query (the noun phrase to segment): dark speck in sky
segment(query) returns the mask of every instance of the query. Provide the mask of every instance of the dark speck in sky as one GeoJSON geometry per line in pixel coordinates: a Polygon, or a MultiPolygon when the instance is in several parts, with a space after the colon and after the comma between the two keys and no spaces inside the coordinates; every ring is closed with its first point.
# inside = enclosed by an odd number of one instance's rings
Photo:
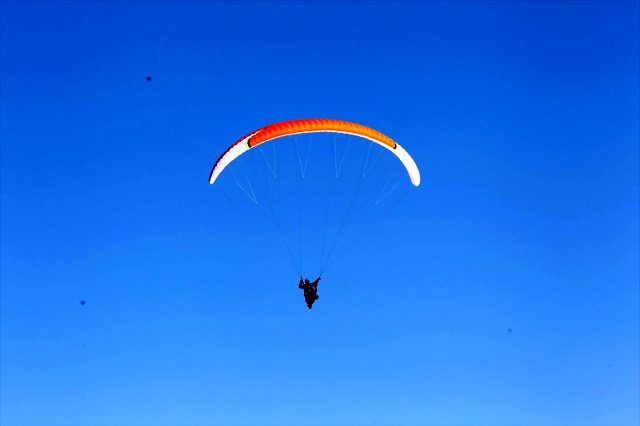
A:
{"type": "Polygon", "coordinates": [[[81,300],[80,303],[81,305],[85,305],[86,302],[83,300],[81,300]]]}
{"type": "Polygon", "coordinates": [[[151,81],[152,79],[152,77],[151,76],[147,76],[146,79],[147,81],[151,81]]]}

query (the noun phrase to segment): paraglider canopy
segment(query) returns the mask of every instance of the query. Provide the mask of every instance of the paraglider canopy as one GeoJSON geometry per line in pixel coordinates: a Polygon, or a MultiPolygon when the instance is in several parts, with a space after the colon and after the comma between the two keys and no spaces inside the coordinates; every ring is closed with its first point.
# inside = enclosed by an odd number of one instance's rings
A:
{"type": "Polygon", "coordinates": [[[348,121],[331,119],[299,119],[270,124],[246,135],[239,139],[226,150],[217,160],[209,175],[209,183],[213,184],[222,171],[234,160],[245,152],[261,144],[281,137],[306,133],[327,132],[349,134],[367,139],[391,151],[404,165],[413,185],[420,186],[420,174],[415,162],[407,152],[390,137],[369,127],[348,121]]]}

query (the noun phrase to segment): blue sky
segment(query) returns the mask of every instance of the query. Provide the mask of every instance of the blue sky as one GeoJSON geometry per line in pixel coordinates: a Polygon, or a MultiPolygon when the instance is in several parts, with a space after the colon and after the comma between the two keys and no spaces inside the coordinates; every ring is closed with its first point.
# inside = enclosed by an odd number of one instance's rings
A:
{"type": "Polygon", "coordinates": [[[2,2],[0,6],[1,182],[0,423],[32,425],[203,424],[640,424],[639,343],[639,6],[637,2],[233,2],[2,2]],[[394,205],[388,218],[361,232],[359,246],[334,262],[321,281],[319,302],[309,312],[297,287],[297,277],[275,235],[254,216],[241,216],[206,180],[216,156],[241,135],[271,122],[301,117],[330,117],[360,122],[391,135],[413,155],[422,171],[424,183],[394,205]]]}

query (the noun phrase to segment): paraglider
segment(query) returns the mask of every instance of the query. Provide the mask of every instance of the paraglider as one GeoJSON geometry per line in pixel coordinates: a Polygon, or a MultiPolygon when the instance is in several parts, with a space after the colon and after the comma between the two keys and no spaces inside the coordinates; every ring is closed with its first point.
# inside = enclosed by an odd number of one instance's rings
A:
{"type": "Polygon", "coordinates": [[[313,304],[319,297],[317,294],[318,283],[322,277],[318,277],[315,281],[311,282],[307,279],[303,279],[301,275],[298,287],[304,291],[304,297],[306,302],[309,309],[311,309],[313,304]]]}
{"type": "MultiPolygon", "coordinates": [[[[266,217],[271,220],[283,241],[294,266],[300,274],[299,288],[303,290],[305,301],[310,310],[318,298],[317,287],[328,261],[335,251],[336,241],[344,235],[345,224],[349,223],[356,209],[370,202],[374,208],[398,186],[390,184],[390,177],[381,178],[371,190],[371,196],[363,200],[356,197],[362,194],[363,182],[378,157],[370,161],[370,156],[373,147],[379,147],[377,155],[385,151],[390,152],[400,161],[414,188],[421,184],[420,172],[413,158],[395,140],[380,132],[364,125],[342,120],[320,118],[291,120],[270,124],[253,131],[240,138],[226,149],[217,159],[209,174],[209,184],[216,183],[225,169],[243,154],[258,147],[268,170],[259,176],[258,167],[249,169],[248,174],[240,161],[241,177],[231,173],[235,183],[252,205],[262,209],[266,217]],[[336,191],[331,197],[314,196],[312,209],[318,221],[314,226],[305,226],[303,202],[300,198],[290,208],[280,207],[284,196],[296,193],[300,196],[309,184],[304,184],[310,147],[305,156],[300,154],[297,140],[293,138],[300,168],[300,182],[283,190],[275,159],[276,152],[274,146],[272,162],[262,148],[266,142],[285,139],[285,137],[315,133],[333,133],[334,149],[331,154],[335,172],[335,181],[329,176],[329,181],[320,179],[313,181],[307,176],[307,181],[326,187],[326,194],[330,193],[331,181],[335,182],[336,191]],[[352,155],[362,163],[362,169],[354,172],[358,185],[352,196],[344,197],[344,180],[340,174],[346,152],[349,146],[349,139],[339,159],[337,138],[340,134],[361,142],[366,146],[366,156],[352,155]],[[301,234],[305,232],[324,232],[324,236],[318,239],[317,251],[321,252],[318,278],[312,282],[302,277],[304,243],[305,239],[301,234]],[[287,242],[287,236],[283,229],[287,225],[298,230],[298,237],[288,239],[299,241],[299,250],[292,249],[287,242]],[[335,237],[333,243],[326,240],[328,224],[334,224],[326,216],[331,213],[341,215],[335,222],[335,237]],[[272,198],[266,194],[264,203],[259,202],[256,189],[273,190],[272,198]],[[283,219],[277,214],[283,212],[298,211],[297,219],[283,219]],[[325,202],[324,208],[315,205],[319,201],[325,202]],[[295,260],[296,250],[299,254],[299,261],[295,260]],[[263,178],[270,175],[274,180],[263,178]],[[253,175],[253,185],[249,175],[253,175]]],[[[317,163],[312,169],[318,169],[322,163],[317,163]]],[[[400,169],[397,163],[393,162],[395,168],[400,169]]],[[[307,250],[314,248],[307,245],[307,250]]],[[[221,189],[227,199],[228,195],[221,189]]],[[[367,183],[372,182],[370,177],[367,183]]]]}

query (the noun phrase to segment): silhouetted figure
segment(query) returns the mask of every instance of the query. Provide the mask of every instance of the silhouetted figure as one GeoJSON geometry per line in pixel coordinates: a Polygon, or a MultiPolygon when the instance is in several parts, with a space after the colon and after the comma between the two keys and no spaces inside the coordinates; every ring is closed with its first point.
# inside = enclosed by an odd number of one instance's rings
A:
{"type": "Polygon", "coordinates": [[[318,283],[322,277],[318,277],[314,282],[310,282],[308,279],[304,279],[300,276],[299,288],[304,290],[304,297],[306,302],[309,309],[311,309],[313,304],[319,297],[317,294],[317,289],[318,283]]]}
{"type": "Polygon", "coordinates": [[[81,300],[80,303],[81,305],[85,305],[85,301],[83,300],[81,300]]]}
{"type": "Polygon", "coordinates": [[[146,79],[147,81],[151,81],[152,79],[152,77],[151,76],[147,76],[146,79]]]}

